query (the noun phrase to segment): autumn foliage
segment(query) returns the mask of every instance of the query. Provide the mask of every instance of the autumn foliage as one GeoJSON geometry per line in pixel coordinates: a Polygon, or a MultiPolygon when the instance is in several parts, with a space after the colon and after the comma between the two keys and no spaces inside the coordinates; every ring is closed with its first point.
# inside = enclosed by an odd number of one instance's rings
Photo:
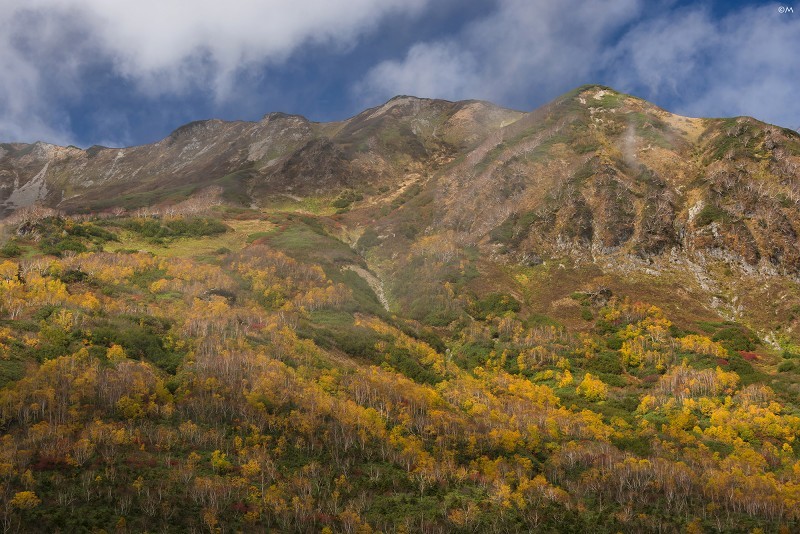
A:
{"type": "MultiPolygon", "coordinates": [[[[579,333],[555,324],[528,324],[518,301],[503,293],[476,300],[453,326],[434,328],[395,315],[369,313],[356,297],[364,288],[351,282],[336,263],[312,262],[261,242],[214,258],[176,258],[140,252],[83,252],[58,258],[40,255],[0,263],[0,356],[7,372],[0,393],[0,511],[5,529],[53,531],[117,530],[361,532],[656,531],[764,529],[800,529],[800,420],[797,403],[758,379],[759,369],[720,365],[732,350],[700,332],[678,332],[660,308],[615,297],[593,309],[594,324],[579,333]]],[[[458,249],[432,238],[419,241],[416,252],[442,264],[457,260],[458,249]]]]}

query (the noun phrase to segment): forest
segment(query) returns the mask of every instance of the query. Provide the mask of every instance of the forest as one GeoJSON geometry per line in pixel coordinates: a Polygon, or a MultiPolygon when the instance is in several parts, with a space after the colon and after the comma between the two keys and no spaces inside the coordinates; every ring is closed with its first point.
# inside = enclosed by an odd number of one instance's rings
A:
{"type": "Polygon", "coordinates": [[[424,303],[427,321],[394,306],[387,312],[365,280],[346,266],[351,250],[315,217],[216,207],[205,215],[66,217],[45,214],[20,223],[1,252],[0,275],[0,516],[3,532],[490,532],[796,532],[800,525],[800,407],[793,389],[799,355],[791,344],[779,354],[744,325],[731,321],[676,323],[658,306],[604,289],[571,293],[564,304],[583,326],[575,329],[538,313],[510,292],[475,293],[467,283],[475,278],[476,264],[454,247],[421,241],[406,253],[420,283],[440,279],[444,290],[424,303]]]}

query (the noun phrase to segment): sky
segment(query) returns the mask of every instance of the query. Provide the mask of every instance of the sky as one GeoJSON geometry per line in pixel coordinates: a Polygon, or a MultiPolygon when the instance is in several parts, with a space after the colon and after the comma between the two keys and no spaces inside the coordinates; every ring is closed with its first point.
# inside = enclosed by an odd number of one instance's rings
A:
{"type": "Polygon", "coordinates": [[[481,99],[518,110],[531,110],[582,84],[598,83],[644,98],[670,111],[690,116],[719,117],[746,115],[789,128],[800,129],[800,4],[767,2],[607,0],[561,2],[552,0],[125,0],[1,0],[0,5],[0,142],[48,141],[56,144],[126,146],[156,142],[184,123],[199,119],[257,120],[270,111],[297,113],[317,121],[341,120],[400,94],[452,100],[481,99]]]}

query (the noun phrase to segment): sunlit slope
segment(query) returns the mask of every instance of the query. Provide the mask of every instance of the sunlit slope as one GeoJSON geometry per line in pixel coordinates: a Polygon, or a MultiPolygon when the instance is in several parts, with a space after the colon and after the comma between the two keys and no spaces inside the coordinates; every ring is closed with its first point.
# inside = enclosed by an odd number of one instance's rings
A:
{"type": "MultiPolygon", "coordinates": [[[[743,324],[722,321],[700,306],[666,311],[605,288],[558,297],[561,289],[584,284],[598,274],[562,262],[471,273],[483,261],[466,247],[461,271],[441,271],[457,317],[410,319],[394,296],[388,313],[363,274],[370,267],[358,251],[335,237],[336,223],[323,217],[287,212],[214,208],[202,214],[87,220],[47,218],[32,221],[14,242],[22,255],[0,264],[3,323],[0,404],[4,437],[1,459],[6,522],[23,530],[164,529],[391,531],[401,526],[448,532],[526,530],[682,530],[688,528],[797,528],[795,497],[800,467],[795,441],[800,431],[794,345],[774,351],[743,324]],[[457,277],[486,280],[478,294],[457,277]],[[534,309],[549,294],[552,316],[534,309]]],[[[447,252],[420,239],[415,246],[426,255],[447,252]]],[[[632,280],[626,289],[642,294],[632,280]]]]}
{"type": "Polygon", "coordinates": [[[138,531],[285,532],[793,532],[800,529],[800,343],[796,332],[800,315],[796,257],[798,136],[751,119],[682,118],[606,87],[585,86],[528,115],[475,101],[451,102],[399,97],[341,123],[321,124],[273,113],[259,123],[199,123],[181,129],[160,144],[123,150],[117,163],[125,172],[94,183],[88,150],[3,145],[0,166],[12,201],[40,196],[37,206],[17,210],[3,221],[0,266],[0,508],[5,530],[27,532],[138,531]],[[50,172],[77,183],[74,200],[58,198],[50,172]]]}

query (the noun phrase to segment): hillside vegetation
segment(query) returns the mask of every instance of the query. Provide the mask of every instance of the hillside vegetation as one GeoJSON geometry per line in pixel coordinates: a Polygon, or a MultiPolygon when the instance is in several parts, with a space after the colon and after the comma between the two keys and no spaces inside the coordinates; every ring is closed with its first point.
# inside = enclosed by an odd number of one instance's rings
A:
{"type": "Polygon", "coordinates": [[[193,122],[156,145],[119,150],[118,175],[81,184],[69,158],[77,158],[88,175],[108,171],[113,149],[2,145],[0,177],[39,170],[43,156],[72,195],[44,199],[28,209],[7,203],[0,257],[0,517],[4,532],[633,532],[794,532],[800,530],[800,300],[798,250],[800,140],[796,134],[749,119],[687,119],[602,87],[588,85],[528,115],[473,101],[454,103],[400,97],[341,123],[321,124],[273,113],[259,123],[193,122]],[[189,163],[179,156],[212,138],[208,150],[189,163]]]}
{"type": "Polygon", "coordinates": [[[659,307],[605,290],[573,293],[563,305],[581,328],[571,328],[529,309],[529,304],[508,293],[470,294],[456,278],[445,283],[452,295],[453,319],[442,327],[439,315],[420,321],[384,311],[366,282],[341,266],[359,263],[359,255],[330,235],[317,218],[280,213],[240,213],[232,218],[218,213],[215,218],[69,220],[43,218],[36,226],[63,229],[60,241],[17,239],[23,256],[0,263],[2,312],[2,441],[3,519],[7,528],[51,532],[85,530],[277,530],[342,532],[564,530],[797,529],[800,492],[800,415],[796,401],[797,357],[768,350],[747,326],[731,322],[697,322],[681,329],[659,307]],[[217,240],[220,229],[232,247],[193,257],[170,254],[184,240],[217,240]],[[143,236],[157,241],[150,252],[129,251],[127,244],[143,236]],[[160,228],[187,229],[164,244],[160,228]],[[238,227],[256,236],[253,240],[234,238],[238,227]]]}

